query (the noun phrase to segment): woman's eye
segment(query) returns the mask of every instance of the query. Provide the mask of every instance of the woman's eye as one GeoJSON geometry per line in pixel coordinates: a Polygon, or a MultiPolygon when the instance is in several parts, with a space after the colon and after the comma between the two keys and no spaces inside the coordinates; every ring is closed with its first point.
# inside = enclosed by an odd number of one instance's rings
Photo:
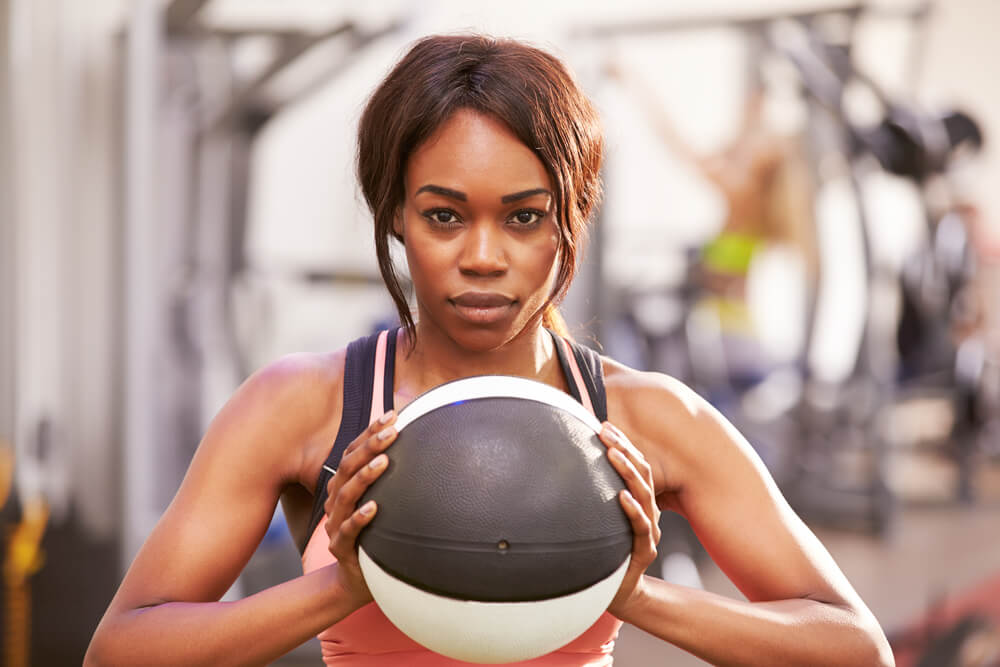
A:
{"type": "Polygon", "coordinates": [[[530,225],[540,220],[543,214],[541,212],[528,210],[521,211],[517,211],[512,218],[513,221],[521,225],[530,225]]]}
{"type": "Polygon", "coordinates": [[[425,216],[429,218],[432,222],[440,224],[449,225],[457,222],[457,217],[453,212],[445,209],[437,209],[425,213],[425,216]]]}

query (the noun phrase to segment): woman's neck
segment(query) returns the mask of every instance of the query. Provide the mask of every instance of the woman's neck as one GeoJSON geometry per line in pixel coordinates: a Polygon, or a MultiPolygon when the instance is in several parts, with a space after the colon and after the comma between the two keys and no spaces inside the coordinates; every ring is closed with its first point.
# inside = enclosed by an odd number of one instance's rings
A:
{"type": "Polygon", "coordinates": [[[442,332],[429,326],[421,326],[418,321],[416,343],[412,351],[403,331],[397,349],[395,391],[404,404],[422,392],[446,382],[475,375],[497,374],[531,378],[561,387],[565,384],[551,334],[539,324],[529,327],[499,348],[483,351],[476,351],[463,348],[442,332]]]}

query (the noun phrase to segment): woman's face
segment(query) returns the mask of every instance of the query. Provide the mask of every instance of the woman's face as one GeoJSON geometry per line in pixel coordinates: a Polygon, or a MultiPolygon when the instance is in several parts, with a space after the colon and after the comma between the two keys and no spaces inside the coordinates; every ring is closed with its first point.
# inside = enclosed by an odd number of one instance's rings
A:
{"type": "Polygon", "coordinates": [[[499,120],[468,110],[457,111],[409,158],[405,178],[406,195],[395,230],[403,239],[417,302],[420,337],[437,330],[467,350],[482,351],[496,349],[525,331],[538,316],[552,291],[558,267],[559,241],[553,185],[541,161],[499,120]]]}

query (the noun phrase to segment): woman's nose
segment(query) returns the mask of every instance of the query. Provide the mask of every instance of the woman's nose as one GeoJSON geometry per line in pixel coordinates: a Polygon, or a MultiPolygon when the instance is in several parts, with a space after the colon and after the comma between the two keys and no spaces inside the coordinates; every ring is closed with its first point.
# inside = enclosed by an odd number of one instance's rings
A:
{"type": "Polygon", "coordinates": [[[472,275],[498,275],[503,273],[507,270],[508,264],[506,250],[503,243],[503,236],[501,231],[496,229],[493,224],[474,224],[468,229],[459,267],[462,272],[472,275]]]}

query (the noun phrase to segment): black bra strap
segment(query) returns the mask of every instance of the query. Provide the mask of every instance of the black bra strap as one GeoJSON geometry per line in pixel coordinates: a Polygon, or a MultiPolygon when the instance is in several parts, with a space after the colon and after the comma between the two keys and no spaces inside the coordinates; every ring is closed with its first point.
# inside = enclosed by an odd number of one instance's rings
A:
{"type": "Polygon", "coordinates": [[[597,352],[587,347],[578,344],[573,341],[569,341],[591,400],[598,420],[602,422],[607,420],[607,398],[603,375],[603,369],[600,356],[597,352]]]}
{"type": "MultiPolygon", "coordinates": [[[[598,420],[602,422],[607,420],[607,401],[603,378],[603,371],[600,357],[594,350],[582,346],[567,338],[566,341],[569,345],[575,359],[598,420]]],[[[577,401],[582,402],[581,390],[573,379],[572,370],[564,348],[559,342],[558,334],[550,331],[554,339],[556,351],[564,374],[568,381],[570,393],[577,401]]]]}
{"type": "Polygon", "coordinates": [[[351,442],[366,428],[372,400],[373,384],[372,369],[374,364],[378,334],[355,340],[348,345],[346,356],[343,383],[343,404],[341,421],[337,436],[320,472],[315,490],[309,528],[306,535],[310,536],[324,515],[324,506],[326,498],[326,486],[338,466],[344,451],[351,442]]]}
{"type": "Polygon", "coordinates": [[[394,408],[394,379],[396,348],[397,342],[398,330],[389,330],[387,338],[383,388],[383,409],[387,412],[394,408]]]}

